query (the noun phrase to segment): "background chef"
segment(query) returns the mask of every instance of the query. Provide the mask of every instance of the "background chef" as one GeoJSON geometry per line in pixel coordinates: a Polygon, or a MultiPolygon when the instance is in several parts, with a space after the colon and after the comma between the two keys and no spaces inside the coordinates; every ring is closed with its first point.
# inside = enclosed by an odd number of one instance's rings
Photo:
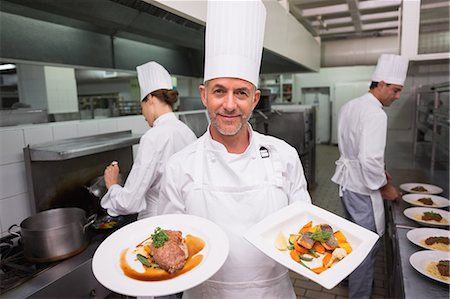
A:
{"type": "Polygon", "coordinates": [[[178,100],[178,92],[172,89],[172,80],[167,70],[159,64],[152,61],[137,67],[138,79],[140,87],[142,113],[151,128],[141,137],[136,158],[124,186],[118,185],[119,175],[119,167],[117,162],[113,162],[104,171],[105,183],[108,191],[102,199],[101,204],[111,216],[126,215],[139,212],[139,219],[156,215],[156,203],[159,191],[162,172],[166,161],[172,154],[182,149],[197,139],[195,135],[183,122],[179,121],[173,112],[173,104],[178,100]]]}
{"type": "Polygon", "coordinates": [[[253,131],[248,121],[260,97],[260,93],[257,89],[262,52],[266,11],[262,1],[208,1],[206,32],[204,85],[199,87],[203,104],[207,108],[211,123],[206,133],[195,142],[169,159],[163,177],[158,209],[162,213],[184,213],[196,215],[209,219],[216,223],[226,232],[230,242],[230,251],[224,266],[207,281],[185,292],[183,298],[296,298],[287,269],[266,256],[245,240],[242,236],[250,227],[277,210],[295,201],[303,201],[306,206],[311,202],[302,166],[296,150],[282,140],[253,131]]]}
{"type": "MultiPolygon", "coordinates": [[[[408,59],[397,55],[384,54],[379,57],[370,88],[368,93],[347,103],[341,108],[338,118],[338,142],[340,155],[332,181],[339,184],[341,199],[348,219],[382,236],[385,230],[383,198],[387,200],[396,200],[402,195],[391,183],[391,177],[385,169],[384,155],[387,131],[387,116],[383,109],[399,99],[404,83],[408,67],[408,59]]],[[[349,276],[349,298],[370,298],[372,288],[375,257],[379,247],[379,241],[361,265],[349,276]]]]}

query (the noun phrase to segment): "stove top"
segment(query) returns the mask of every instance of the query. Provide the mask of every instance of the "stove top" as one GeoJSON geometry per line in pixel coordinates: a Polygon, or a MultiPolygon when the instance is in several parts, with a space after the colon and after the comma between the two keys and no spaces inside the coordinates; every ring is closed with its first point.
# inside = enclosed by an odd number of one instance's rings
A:
{"type": "Polygon", "coordinates": [[[20,237],[12,234],[0,239],[0,295],[22,284],[42,272],[56,264],[57,263],[34,263],[27,260],[24,255],[22,243],[20,241],[20,237]]]}

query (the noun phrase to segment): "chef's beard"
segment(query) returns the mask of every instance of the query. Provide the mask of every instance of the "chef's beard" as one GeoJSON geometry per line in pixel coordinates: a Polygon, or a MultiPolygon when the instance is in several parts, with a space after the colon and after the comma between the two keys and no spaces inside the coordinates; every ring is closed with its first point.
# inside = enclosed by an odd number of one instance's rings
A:
{"type": "Polygon", "coordinates": [[[242,128],[248,121],[251,116],[251,112],[249,115],[243,115],[239,118],[240,122],[232,126],[228,126],[228,125],[223,126],[219,120],[218,121],[217,113],[214,113],[214,115],[211,119],[211,123],[216,130],[221,134],[225,136],[234,136],[238,134],[242,128]]]}

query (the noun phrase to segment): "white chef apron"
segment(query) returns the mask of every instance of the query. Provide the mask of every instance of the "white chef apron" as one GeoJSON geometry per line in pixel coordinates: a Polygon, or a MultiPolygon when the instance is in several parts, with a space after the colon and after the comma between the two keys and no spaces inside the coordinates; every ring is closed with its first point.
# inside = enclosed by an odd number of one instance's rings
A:
{"type": "MultiPolygon", "coordinates": [[[[267,150],[260,150],[262,156],[268,153],[269,157],[262,159],[267,175],[267,181],[261,182],[255,185],[229,186],[212,186],[205,183],[203,177],[204,169],[209,167],[213,169],[215,163],[227,163],[222,155],[216,151],[205,151],[205,138],[200,138],[198,145],[195,160],[195,168],[193,177],[194,185],[193,191],[187,195],[186,204],[186,209],[189,214],[197,215],[209,219],[219,225],[226,233],[230,242],[230,250],[227,260],[220,270],[207,281],[198,286],[184,292],[183,298],[200,299],[221,298],[226,299],[247,298],[296,298],[287,270],[283,267],[265,255],[243,238],[243,234],[252,226],[268,215],[288,204],[288,198],[282,190],[282,176],[281,171],[275,172],[272,164],[281,163],[277,158],[277,152],[267,145],[263,145],[267,150]]],[[[253,142],[259,143],[255,136],[253,142]]],[[[244,175],[251,175],[251,173],[245,173],[244,175]]]]}
{"type": "MultiPolygon", "coordinates": [[[[359,191],[351,190],[351,191],[365,195],[369,195],[371,199],[373,211],[377,233],[379,236],[383,236],[385,229],[385,215],[383,199],[379,190],[368,190],[364,193],[359,191]]],[[[352,160],[341,157],[336,163],[336,173],[333,177],[333,181],[338,181],[340,185],[339,190],[339,196],[342,197],[342,190],[346,190],[347,183],[349,179],[348,174],[349,168],[353,167],[357,167],[361,168],[359,160],[352,160]]]]}

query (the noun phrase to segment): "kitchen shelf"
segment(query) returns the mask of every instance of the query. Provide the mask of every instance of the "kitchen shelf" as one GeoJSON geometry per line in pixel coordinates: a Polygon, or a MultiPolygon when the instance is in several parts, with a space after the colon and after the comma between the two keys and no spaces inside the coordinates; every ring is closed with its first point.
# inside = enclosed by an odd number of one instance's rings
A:
{"type": "Polygon", "coordinates": [[[449,96],[450,84],[447,82],[440,84],[421,86],[416,90],[416,114],[414,126],[413,150],[415,157],[419,153],[419,145],[428,145],[424,152],[430,154],[430,170],[433,174],[437,163],[442,163],[444,167],[448,167],[449,155],[449,127],[450,123],[449,112],[449,96]]]}
{"type": "Polygon", "coordinates": [[[53,161],[64,160],[89,155],[131,146],[139,143],[140,135],[131,133],[131,131],[124,131],[120,132],[110,133],[91,136],[68,139],[58,141],[34,146],[28,146],[26,149],[29,154],[31,161],[53,161]]]}

